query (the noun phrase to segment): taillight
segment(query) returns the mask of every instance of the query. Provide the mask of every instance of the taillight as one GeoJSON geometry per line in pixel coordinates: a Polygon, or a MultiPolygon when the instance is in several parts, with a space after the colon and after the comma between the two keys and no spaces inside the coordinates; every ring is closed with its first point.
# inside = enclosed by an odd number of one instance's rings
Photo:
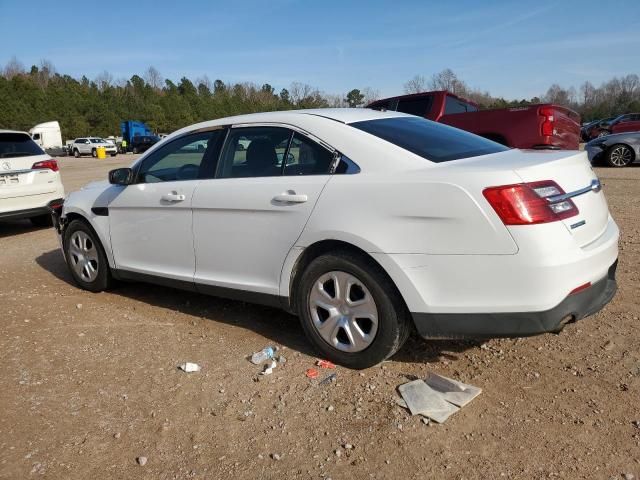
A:
{"type": "Polygon", "coordinates": [[[491,187],[484,189],[483,194],[505,225],[523,225],[549,223],[574,216],[579,213],[578,209],[571,199],[553,198],[564,195],[565,191],[552,180],[491,187]]]}
{"type": "Polygon", "coordinates": [[[544,136],[551,136],[555,134],[554,123],[554,109],[551,107],[540,107],[539,111],[539,115],[543,116],[543,121],[541,127],[541,134],[544,136]]]}
{"type": "Polygon", "coordinates": [[[58,165],[56,160],[50,159],[52,160],[47,160],[34,163],[31,168],[34,169],[49,169],[53,171],[58,171],[59,169],[58,165]]]}

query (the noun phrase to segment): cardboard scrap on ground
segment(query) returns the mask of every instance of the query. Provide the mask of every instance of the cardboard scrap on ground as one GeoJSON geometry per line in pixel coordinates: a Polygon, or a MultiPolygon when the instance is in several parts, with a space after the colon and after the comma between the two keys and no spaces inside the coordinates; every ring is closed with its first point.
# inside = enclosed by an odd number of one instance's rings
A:
{"type": "Polygon", "coordinates": [[[422,415],[428,417],[438,423],[442,423],[481,393],[482,389],[436,374],[430,373],[426,380],[417,380],[398,386],[399,391],[402,396],[403,402],[398,399],[397,403],[408,408],[413,415],[422,415]]]}

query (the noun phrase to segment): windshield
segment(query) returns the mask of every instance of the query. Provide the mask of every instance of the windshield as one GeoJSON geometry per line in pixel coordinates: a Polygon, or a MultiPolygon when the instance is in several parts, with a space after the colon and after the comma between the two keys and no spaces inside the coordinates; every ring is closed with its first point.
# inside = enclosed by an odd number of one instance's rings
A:
{"type": "Polygon", "coordinates": [[[107,142],[103,139],[99,138],[91,138],[90,141],[92,143],[105,143],[107,142]]]}
{"type": "Polygon", "coordinates": [[[433,162],[438,163],[505,151],[510,148],[468,132],[421,118],[415,117],[396,117],[390,118],[357,122],[350,124],[352,126],[389,142],[433,162]]]}
{"type": "Polygon", "coordinates": [[[0,133],[0,158],[12,158],[30,156],[43,155],[44,153],[42,149],[26,134],[22,133],[0,133]]]}

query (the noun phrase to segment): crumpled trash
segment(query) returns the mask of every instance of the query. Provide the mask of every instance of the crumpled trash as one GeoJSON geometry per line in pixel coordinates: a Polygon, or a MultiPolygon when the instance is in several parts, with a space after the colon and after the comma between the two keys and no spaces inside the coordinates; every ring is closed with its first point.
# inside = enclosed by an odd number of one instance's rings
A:
{"type": "Polygon", "coordinates": [[[201,370],[201,368],[198,364],[189,362],[187,362],[178,366],[179,369],[187,373],[197,372],[201,370]]]}
{"type": "Polygon", "coordinates": [[[336,373],[332,373],[319,382],[319,385],[325,385],[331,383],[331,382],[336,380],[337,376],[337,374],[336,373]]]}
{"type": "Polygon", "coordinates": [[[305,373],[306,377],[311,379],[315,379],[319,376],[319,372],[315,369],[313,368],[309,368],[305,373]]]}
{"type": "Polygon", "coordinates": [[[265,365],[264,371],[259,374],[261,375],[268,375],[272,374],[277,365],[277,362],[274,360],[270,360],[272,361],[268,363],[270,364],[265,365]]]}
{"type": "Polygon", "coordinates": [[[331,362],[327,360],[318,360],[315,364],[321,368],[328,369],[335,369],[336,367],[336,365],[331,362]]]}

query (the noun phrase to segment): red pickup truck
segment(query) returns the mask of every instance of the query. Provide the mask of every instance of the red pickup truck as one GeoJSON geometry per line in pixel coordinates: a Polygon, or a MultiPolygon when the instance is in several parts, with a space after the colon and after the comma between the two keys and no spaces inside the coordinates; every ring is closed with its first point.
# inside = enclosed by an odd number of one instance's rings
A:
{"type": "Polygon", "coordinates": [[[575,112],[567,108],[552,104],[542,104],[511,108],[487,110],[479,110],[479,106],[473,102],[446,91],[432,91],[383,99],[370,103],[367,108],[398,111],[419,116],[465,130],[514,148],[533,149],[578,149],[580,138],[580,116],[575,112]]]}

